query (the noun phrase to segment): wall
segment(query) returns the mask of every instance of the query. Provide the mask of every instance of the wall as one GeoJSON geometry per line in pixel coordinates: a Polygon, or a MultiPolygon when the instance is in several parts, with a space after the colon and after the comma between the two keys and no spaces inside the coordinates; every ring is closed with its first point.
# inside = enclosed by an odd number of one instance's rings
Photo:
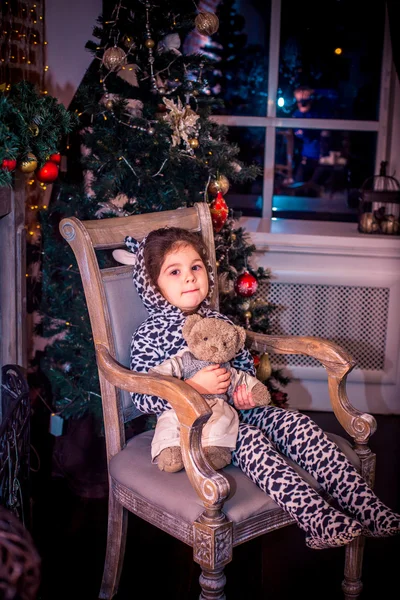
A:
{"type": "Polygon", "coordinates": [[[102,10],[102,0],[70,0],[66,2],[62,0],[52,0],[46,3],[45,24],[46,28],[47,50],[46,63],[49,67],[46,79],[46,88],[50,94],[54,96],[67,107],[71,101],[84,75],[92,60],[92,55],[85,49],[85,45],[89,39],[93,39],[92,31],[98,17],[102,10]]]}
{"type": "Polygon", "coordinates": [[[396,177],[400,182],[400,103],[400,85],[395,69],[393,69],[394,87],[392,110],[392,127],[390,130],[391,134],[390,147],[390,157],[388,174],[396,177]]]}

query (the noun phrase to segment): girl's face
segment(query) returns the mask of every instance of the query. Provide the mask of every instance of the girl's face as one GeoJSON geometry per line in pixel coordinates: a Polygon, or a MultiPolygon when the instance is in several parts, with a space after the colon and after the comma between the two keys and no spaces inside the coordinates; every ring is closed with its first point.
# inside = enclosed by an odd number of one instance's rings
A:
{"type": "Polygon", "coordinates": [[[168,302],[186,312],[196,310],[207,296],[209,289],[208,277],[206,268],[201,258],[192,245],[183,245],[168,253],[165,258],[161,268],[157,283],[161,293],[168,302]]]}

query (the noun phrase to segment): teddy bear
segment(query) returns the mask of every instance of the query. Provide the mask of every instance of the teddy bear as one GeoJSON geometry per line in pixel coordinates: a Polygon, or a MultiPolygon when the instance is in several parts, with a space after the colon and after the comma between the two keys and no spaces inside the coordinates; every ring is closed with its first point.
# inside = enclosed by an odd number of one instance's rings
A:
{"type": "MultiPolygon", "coordinates": [[[[212,364],[218,364],[228,370],[231,375],[230,386],[225,394],[203,395],[213,413],[203,428],[202,437],[202,446],[206,457],[215,470],[221,469],[231,463],[231,451],[235,449],[239,425],[238,412],[228,401],[233,399],[233,393],[238,386],[244,384],[251,393],[256,406],[263,406],[272,402],[267,387],[249,373],[235,369],[230,363],[245,344],[246,330],[220,318],[203,317],[197,314],[187,316],[182,330],[182,334],[187,346],[176,355],[150,370],[150,373],[157,373],[174,376],[184,380],[192,378],[200,369],[212,364]]],[[[184,467],[180,447],[180,427],[175,411],[171,409],[163,412],[158,419],[152,444],[152,461],[157,463],[159,469],[168,472],[178,472],[184,467]]]]}

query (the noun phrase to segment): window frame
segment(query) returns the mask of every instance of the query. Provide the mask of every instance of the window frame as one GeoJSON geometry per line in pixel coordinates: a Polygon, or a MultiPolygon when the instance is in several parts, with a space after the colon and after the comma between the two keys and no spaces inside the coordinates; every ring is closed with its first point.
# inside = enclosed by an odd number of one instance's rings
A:
{"type": "MultiPolygon", "coordinates": [[[[276,103],[279,73],[279,58],[281,19],[281,0],[271,0],[271,14],[269,38],[269,61],[267,113],[265,117],[223,115],[211,117],[216,122],[231,127],[265,127],[265,146],[263,170],[263,203],[262,218],[271,221],[272,217],[272,205],[274,184],[276,128],[300,128],[304,126],[304,120],[290,117],[276,117],[276,103]]],[[[391,94],[394,88],[393,83],[393,75],[394,71],[387,8],[385,8],[384,43],[382,58],[380,87],[379,110],[378,120],[315,119],[308,119],[307,124],[307,129],[320,129],[368,132],[377,132],[377,140],[375,166],[375,173],[379,172],[379,166],[382,160],[387,160],[390,155],[390,139],[389,130],[391,113],[390,108],[391,94]]]]}

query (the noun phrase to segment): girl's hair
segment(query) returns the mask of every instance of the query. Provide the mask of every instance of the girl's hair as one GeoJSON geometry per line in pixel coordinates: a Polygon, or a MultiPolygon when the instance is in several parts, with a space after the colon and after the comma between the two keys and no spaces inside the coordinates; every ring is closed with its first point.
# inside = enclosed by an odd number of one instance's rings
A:
{"type": "Polygon", "coordinates": [[[200,234],[176,227],[167,227],[154,230],[148,234],[144,248],[144,257],[145,267],[150,279],[151,284],[158,289],[157,281],[165,258],[168,253],[182,246],[190,245],[196,250],[203,262],[208,274],[208,267],[207,263],[208,259],[207,250],[202,238],[200,234]]]}

